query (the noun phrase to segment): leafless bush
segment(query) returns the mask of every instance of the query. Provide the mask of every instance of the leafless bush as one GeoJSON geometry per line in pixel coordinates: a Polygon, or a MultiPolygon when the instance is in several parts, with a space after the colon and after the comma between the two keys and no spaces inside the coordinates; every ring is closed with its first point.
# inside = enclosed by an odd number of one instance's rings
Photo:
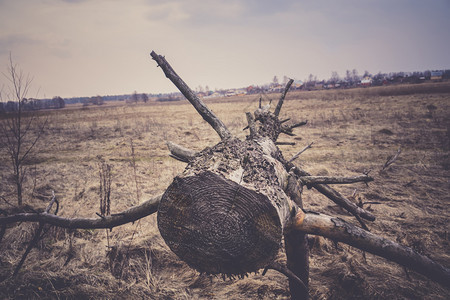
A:
{"type": "Polygon", "coordinates": [[[25,112],[24,107],[26,101],[26,97],[31,87],[32,79],[29,75],[25,75],[18,65],[14,63],[10,54],[9,64],[7,68],[7,72],[3,74],[7,81],[9,82],[6,87],[5,92],[0,91],[0,100],[4,100],[4,96],[8,102],[8,105],[12,106],[12,111],[1,118],[0,123],[0,149],[4,149],[10,159],[10,168],[12,172],[12,180],[15,186],[17,200],[17,204],[21,206],[23,202],[23,186],[27,173],[26,163],[31,159],[32,153],[46,126],[47,119],[41,123],[36,113],[25,112]]]}

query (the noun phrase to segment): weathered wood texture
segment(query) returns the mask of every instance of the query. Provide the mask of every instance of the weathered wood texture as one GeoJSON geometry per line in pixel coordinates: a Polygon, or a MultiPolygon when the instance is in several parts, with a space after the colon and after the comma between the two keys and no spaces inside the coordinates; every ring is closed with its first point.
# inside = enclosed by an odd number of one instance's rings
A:
{"type": "Polygon", "coordinates": [[[176,177],[163,195],[158,211],[158,224],[161,234],[172,251],[191,266],[200,271],[213,274],[241,275],[261,269],[273,261],[281,246],[284,227],[288,224],[293,203],[286,195],[283,189],[286,184],[287,174],[283,165],[276,159],[277,149],[271,139],[262,138],[243,141],[233,138],[206,149],[196,155],[181,175],[176,177]]]}
{"type": "Polygon", "coordinates": [[[282,227],[277,211],[268,198],[264,195],[243,187],[236,183],[211,172],[207,171],[193,176],[177,177],[169,187],[163,197],[158,213],[158,225],[162,236],[171,250],[192,267],[201,272],[216,274],[244,274],[264,267],[273,260],[278,252],[282,235],[282,227]]]}

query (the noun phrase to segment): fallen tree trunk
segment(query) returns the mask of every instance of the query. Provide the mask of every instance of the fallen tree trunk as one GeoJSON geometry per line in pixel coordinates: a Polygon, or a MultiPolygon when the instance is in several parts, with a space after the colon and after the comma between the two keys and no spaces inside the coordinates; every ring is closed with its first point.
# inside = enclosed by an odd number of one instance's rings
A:
{"type": "Polygon", "coordinates": [[[158,212],[158,224],[161,234],[170,248],[174,252],[191,266],[202,272],[216,274],[241,275],[261,269],[273,261],[281,246],[283,230],[288,223],[293,202],[285,195],[283,190],[287,177],[283,165],[270,155],[275,144],[267,139],[241,141],[237,139],[231,139],[199,153],[188,165],[183,173],[175,178],[162,197],[158,212]]]}

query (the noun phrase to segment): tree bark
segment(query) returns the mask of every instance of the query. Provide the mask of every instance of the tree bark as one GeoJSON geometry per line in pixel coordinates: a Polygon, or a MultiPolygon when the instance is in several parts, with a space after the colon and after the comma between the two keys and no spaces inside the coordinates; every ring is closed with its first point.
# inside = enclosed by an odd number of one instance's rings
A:
{"type": "Polygon", "coordinates": [[[188,165],[183,173],[175,178],[162,197],[158,212],[158,226],[162,236],[172,251],[192,267],[202,272],[213,274],[220,273],[231,276],[235,275],[242,276],[247,273],[254,272],[265,267],[274,260],[280,248],[284,229],[287,225],[290,218],[290,212],[294,205],[283,189],[287,183],[287,173],[281,163],[276,159],[277,149],[272,140],[265,137],[243,141],[233,138],[200,152],[188,165]]]}

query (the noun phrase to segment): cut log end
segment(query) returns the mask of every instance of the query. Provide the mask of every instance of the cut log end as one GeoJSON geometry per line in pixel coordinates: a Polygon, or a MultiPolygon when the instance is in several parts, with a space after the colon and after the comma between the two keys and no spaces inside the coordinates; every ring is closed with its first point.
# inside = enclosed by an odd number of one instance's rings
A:
{"type": "Polygon", "coordinates": [[[201,272],[212,274],[241,275],[259,270],[274,260],[281,245],[282,233],[282,226],[277,211],[266,196],[251,190],[211,172],[207,171],[194,176],[184,177],[176,177],[163,195],[158,212],[158,226],[162,236],[170,249],[189,265],[201,272]]]}

